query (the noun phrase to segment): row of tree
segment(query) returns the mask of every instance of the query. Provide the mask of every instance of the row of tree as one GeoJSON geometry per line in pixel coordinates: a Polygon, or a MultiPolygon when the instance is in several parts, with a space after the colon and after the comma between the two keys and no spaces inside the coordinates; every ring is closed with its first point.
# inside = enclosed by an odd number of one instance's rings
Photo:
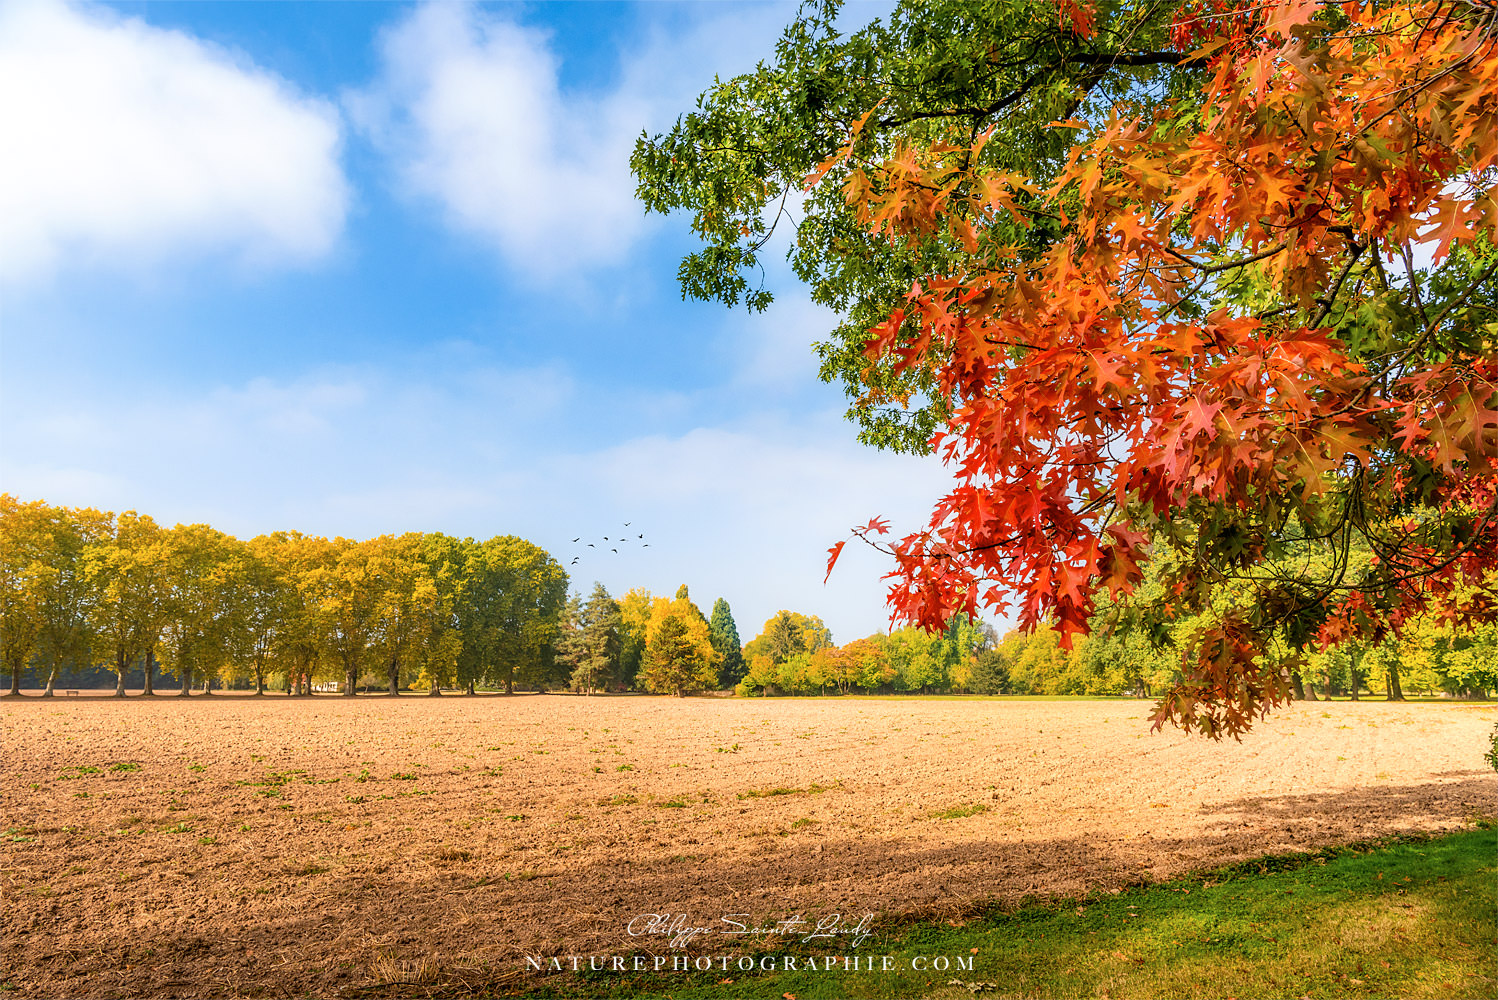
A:
{"type": "MultiPolygon", "coordinates": [[[[1498,628],[1490,624],[1466,628],[1426,616],[1403,634],[1377,642],[1353,641],[1321,651],[1307,652],[1288,675],[1295,697],[1310,700],[1330,696],[1357,698],[1366,693],[1401,701],[1406,691],[1469,698],[1485,698],[1498,689],[1498,628]]],[[[1005,635],[998,644],[977,658],[966,690],[982,694],[1103,695],[1123,694],[1150,697],[1180,681],[1181,653],[1172,643],[1157,647],[1138,631],[1109,634],[1098,632],[1075,640],[1071,650],[1062,649],[1057,632],[1043,627],[1028,634],[1017,629],[1005,635]]]]}
{"type": "Polygon", "coordinates": [[[59,676],[88,676],[107,663],[120,696],[138,671],[145,694],[153,694],[158,675],[175,677],[186,694],[194,684],[244,686],[263,694],[269,683],[301,695],[329,682],[347,695],[372,684],[389,690],[493,687],[543,689],[570,685],[579,691],[636,690],[679,694],[735,686],[746,672],[741,643],[729,604],[719,598],[709,621],[681,587],[671,600],[634,588],[616,602],[600,583],[587,601],[568,595],[569,578],[559,563],[537,545],[510,535],[478,541],[433,533],[387,535],[360,541],[277,532],[244,541],[202,524],[166,528],[145,515],[53,506],[0,494],[0,659],[15,694],[31,670],[51,695],[59,676]]]}
{"type": "MultiPolygon", "coordinates": [[[[751,696],[839,692],[1150,695],[1180,682],[1183,654],[1192,653],[1199,623],[1184,617],[1161,630],[1136,610],[1168,585],[1169,559],[1158,560],[1135,595],[1115,603],[1105,596],[1090,633],[1065,650],[1051,628],[999,635],[963,613],[952,616],[942,633],[909,628],[837,645],[822,619],[783,609],[744,645],[728,602],[720,597],[705,616],[682,585],[670,600],[636,587],[616,601],[600,583],[587,600],[567,595],[568,579],[561,566],[538,546],[510,535],[481,541],[420,532],[355,541],[277,532],[242,541],[204,525],[161,526],[145,515],[48,506],[0,494],[0,658],[15,694],[29,669],[52,691],[60,671],[108,664],[120,695],[137,669],[149,694],[159,672],[189,685],[238,684],[263,692],[273,682],[296,694],[310,694],[315,683],[333,681],[347,694],[372,683],[395,693],[409,687],[570,687],[581,692],[637,690],[680,695],[714,688],[751,696]]],[[[1429,614],[1380,642],[1352,641],[1320,652],[1298,653],[1288,641],[1278,643],[1279,664],[1299,697],[1413,689],[1482,698],[1498,687],[1498,625],[1458,623],[1429,614]]],[[[1242,597],[1223,587],[1214,599],[1227,607],[1242,597]]]]}
{"type": "Polygon", "coordinates": [[[203,524],[163,527],[147,516],[23,502],[0,494],[0,660],[18,694],[23,673],[34,668],[50,694],[60,671],[107,663],[116,674],[116,693],[123,696],[127,675],[140,668],[145,693],[151,694],[159,671],[177,677],[185,694],[195,682],[249,681],[260,694],[272,676],[283,677],[291,693],[310,693],[317,680],[336,680],[345,694],[353,694],[360,682],[379,676],[394,694],[417,678],[431,687],[544,683],[555,662],[554,647],[563,625],[568,579],[560,564],[537,545],[510,535],[478,541],[431,533],[388,535],[361,541],[277,532],[243,541],[203,524]]]}
{"type": "Polygon", "coordinates": [[[783,610],[767,622],[761,634],[745,646],[746,674],[736,687],[739,694],[752,695],[840,693],[931,693],[968,690],[979,655],[993,646],[997,638],[992,628],[960,614],[952,616],[944,632],[932,633],[911,626],[887,635],[880,632],[838,647],[820,619],[783,610]]]}

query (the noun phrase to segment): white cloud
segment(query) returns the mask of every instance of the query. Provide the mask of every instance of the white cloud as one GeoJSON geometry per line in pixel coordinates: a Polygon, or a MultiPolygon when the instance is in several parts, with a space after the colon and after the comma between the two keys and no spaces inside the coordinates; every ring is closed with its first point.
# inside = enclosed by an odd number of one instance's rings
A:
{"type": "Polygon", "coordinates": [[[352,113],[390,154],[405,181],[419,194],[440,201],[451,224],[493,243],[511,265],[532,273],[553,273],[567,266],[616,259],[641,231],[644,222],[628,178],[627,159],[637,126],[624,96],[599,100],[564,100],[558,88],[558,66],[545,34],[462,4],[433,4],[422,7],[383,35],[384,77],[374,89],[348,98],[352,113]]]}
{"type": "Polygon", "coordinates": [[[142,510],[167,523],[204,521],[243,537],[281,528],[358,537],[409,530],[439,530],[459,535],[519,534],[545,547],[569,567],[575,588],[587,591],[597,578],[617,594],[637,585],[668,594],[685,581],[700,604],[727,597],[746,639],[782,606],[822,616],[842,641],[885,627],[883,558],[851,545],[828,585],[823,585],[826,551],[855,524],[882,514],[906,531],[918,527],[949,480],[935,460],[886,455],[863,448],[836,413],[738,418],[713,426],[643,435],[632,405],[582,392],[556,369],[433,368],[428,357],[386,372],[367,368],[316,371],[292,380],[259,379],[184,395],[150,384],[91,391],[62,379],[19,388],[5,399],[6,435],[0,490],[56,503],[142,510]],[[577,424],[599,428],[597,438],[579,438],[577,424]],[[634,543],[616,546],[626,532],[634,543]]]}
{"type": "Polygon", "coordinates": [[[714,71],[735,72],[749,67],[751,53],[763,54],[790,16],[783,7],[717,10],[705,5],[687,25],[653,26],[644,44],[621,60],[619,83],[605,93],[574,93],[561,87],[561,63],[549,34],[464,3],[425,4],[386,31],[382,40],[383,74],[370,88],[347,95],[348,112],[388,154],[406,189],[441,206],[449,225],[493,245],[508,265],[530,276],[554,277],[581,267],[618,262],[650,225],[636,199],[628,160],[640,131],[664,127],[711,82],[714,71]]]}
{"type": "Polygon", "coordinates": [[[341,232],[348,196],[339,158],[340,125],[336,108],[296,93],[290,85],[237,55],[180,32],[162,30],[102,9],[40,0],[0,3],[0,125],[7,152],[0,159],[0,278],[10,283],[41,280],[70,264],[134,270],[188,253],[226,253],[253,266],[306,261],[326,253],[341,232]]]}

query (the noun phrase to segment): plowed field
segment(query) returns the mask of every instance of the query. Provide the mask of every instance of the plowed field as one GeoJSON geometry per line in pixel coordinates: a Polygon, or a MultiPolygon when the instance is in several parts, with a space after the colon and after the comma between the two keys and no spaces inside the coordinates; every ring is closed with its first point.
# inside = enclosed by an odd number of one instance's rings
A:
{"type": "Polygon", "coordinates": [[[1149,731],[1145,702],[588,698],[557,696],[262,699],[221,695],[188,699],[30,698],[2,701],[0,979],[26,997],[348,994],[403,969],[458,966],[524,974],[524,957],[669,952],[671,935],[646,933],[639,914],[671,914],[718,930],[691,943],[694,952],[744,950],[721,937],[723,915],[747,914],[746,923],[829,915],[957,915],[983,902],[1082,893],[1260,855],[1400,832],[1461,827],[1473,814],[1498,812],[1498,782],[1481,757],[1496,710],[1464,705],[1298,704],[1235,745],[1149,731]]]}

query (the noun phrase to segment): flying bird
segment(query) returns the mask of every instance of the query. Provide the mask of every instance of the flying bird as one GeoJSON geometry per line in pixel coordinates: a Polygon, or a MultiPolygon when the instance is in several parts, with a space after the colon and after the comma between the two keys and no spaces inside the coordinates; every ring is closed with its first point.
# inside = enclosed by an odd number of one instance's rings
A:
{"type": "Polygon", "coordinates": [[[588,543],[588,547],[595,547],[593,543],[588,543]]]}
{"type": "Polygon", "coordinates": [[[578,562],[580,557],[574,557],[574,558],[570,564],[574,565],[578,562]]]}
{"type": "Polygon", "coordinates": [[[617,548],[615,548],[610,550],[615,553],[619,552],[618,551],[617,548]]]}
{"type": "Polygon", "coordinates": [[[630,526],[631,522],[624,522],[623,526],[630,526]]]}
{"type": "Polygon", "coordinates": [[[571,541],[574,543],[578,542],[580,539],[580,537],[576,538],[575,538],[571,541]]]}
{"type": "Polygon", "coordinates": [[[640,534],[636,537],[639,539],[643,539],[643,534],[640,534]]]}

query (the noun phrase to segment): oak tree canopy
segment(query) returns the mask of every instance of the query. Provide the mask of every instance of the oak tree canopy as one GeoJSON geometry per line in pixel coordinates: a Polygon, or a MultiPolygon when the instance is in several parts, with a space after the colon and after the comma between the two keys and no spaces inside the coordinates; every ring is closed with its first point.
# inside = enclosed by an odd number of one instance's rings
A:
{"type": "Polygon", "coordinates": [[[843,35],[835,3],[806,7],[757,71],[714,84],[668,134],[641,138],[633,162],[648,209],[689,212],[703,246],[681,263],[684,294],[765,309],[759,257],[777,226],[792,227],[790,262],[815,299],[844,318],[818,347],[824,378],[844,385],[862,441],[885,448],[938,451],[957,478],[923,527],[887,543],[888,523],[876,517],[855,532],[892,555],[890,603],[897,618],[935,628],[985,607],[1070,636],[1088,631],[1099,602],[1150,627],[1190,619],[1200,624],[1154,720],[1234,736],[1290,694],[1289,677],[1304,649],[1382,636],[1432,612],[1461,623],[1497,616],[1498,294],[1498,5],[1489,0],[1350,2],[952,0],[903,5],[886,21],[843,35]],[[1130,598],[1152,562],[1165,583],[1147,602],[1130,598]]]}

